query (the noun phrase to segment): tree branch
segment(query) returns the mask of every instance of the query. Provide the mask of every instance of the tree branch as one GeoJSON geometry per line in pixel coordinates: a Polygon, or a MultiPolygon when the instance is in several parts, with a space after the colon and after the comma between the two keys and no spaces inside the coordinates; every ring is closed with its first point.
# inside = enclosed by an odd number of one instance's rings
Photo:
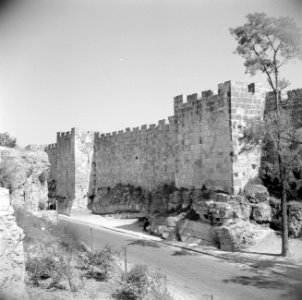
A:
{"type": "MultiPolygon", "coordinates": [[[[270,85],[274,92],[276,92],[276,90],[273,83],[272,79],[269,72],[268,71],[265,65],[263,64],[262,64],[264,68],[265,72],[268,77],[268,81],[270,85]]],[[[257,51],[254,44],[253,43],[252,48],[253,50],[258,57],[260,57],[260,55],[257,51]]]]}

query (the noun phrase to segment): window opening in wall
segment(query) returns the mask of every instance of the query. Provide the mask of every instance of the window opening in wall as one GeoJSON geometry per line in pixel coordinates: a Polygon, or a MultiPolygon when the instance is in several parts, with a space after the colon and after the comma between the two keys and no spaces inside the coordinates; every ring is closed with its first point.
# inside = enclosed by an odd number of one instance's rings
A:
{"type": "Polygon", "coordinates": [[[252,83],[248,85],[248,92],[253,93],[254,95],[255,91],[255,83],[252,83]]]}

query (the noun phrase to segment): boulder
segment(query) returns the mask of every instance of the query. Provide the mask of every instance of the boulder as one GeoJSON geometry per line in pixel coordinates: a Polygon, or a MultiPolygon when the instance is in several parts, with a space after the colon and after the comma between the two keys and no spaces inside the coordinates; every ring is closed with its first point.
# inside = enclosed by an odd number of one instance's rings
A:
{"type": "Polygon", "coordinates": [[[258,223],[266,223],[271,222],[272,218],[272,210],[271,206],[268,203],[264,202],[260,202],[262,203],[253,204],[252,207],[251,219],[258,223]]]}
{"type": "Polygon", "coordinates": [[[248,246],[256,244],[260,240],[264,239],[265,237],[273,232],[271,229],[261,227],[261,226],[250,223],[250,222],[240,220],[235,222],[216,228],[216,232],[220,249],[226,251],[234,251],[246,248],[248,246]]]}
{"type": "Polygon", "coordinates": [[[177,236],[178,230],[178,223],[185,217],[185,213],[181,213],[181,214],[173,216],[154,216],[149,218],[150,224],[148,228],[148,231],[153,234],[162,238],[170,240],[179,240],[179,237],[177,236]]]}
{"type": "Polygon", "coordinates": [[[227,194],[223,193],[217,193],[216,200],[218,202],[226,202],[230,201],[231,196],[227,194]]]}
{"type": "Polygon", "coordinates": [[[212,225],[219,225],[227,223],[231,220],[236,219],[248,220],[250,216],[251,208],[249,203],[244,197],[240,196],[234,196],[230,197],[228,202],[220,202],[211,200],[209,201],[201,201],[198,203],[193,203],[192,207],[196,212],[196,213],[200,215],[201,220],[208,223],[212,225]]]}
{"type": "Polygon", "coordinates": [[[193,243],[201,245],[213,245],[214,243],[214,227],[208,224],[197,221],[193,221],[185,219],[180,221],[178,228],[178,233],[181,241],[188,243],[193,243]]]}
{"type": "Polygon", "coordinates": [[[288,220],[289,218],[289,234],[295,238],[302,237],[302,203],[300,202],[293,201],[288,203],[288,207],[289,215],[288,220]]]}
{"type": "Polygon", "coordinates": [[[265,186],[258,184],[248,184],[244,189],[244,193],[247,199],[252,203],[267,202],[269,199],[269,194],[267,189],[265,186]]]}

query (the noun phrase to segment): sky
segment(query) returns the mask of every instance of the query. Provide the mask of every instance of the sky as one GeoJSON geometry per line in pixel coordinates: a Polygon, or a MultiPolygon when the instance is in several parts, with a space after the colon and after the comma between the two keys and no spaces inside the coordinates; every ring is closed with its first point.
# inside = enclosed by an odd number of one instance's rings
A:
{"type": "MultiPolygon", "coordinates": [[[[302,1],[297,0],[117,0],[3,0],[0,3],[0,132],[8,132],[17,139],[19,145],[55,143],[57,131],[68,131],[73,127],[106,133],[156,122],[173,114],[173,97],[180,94],[188,95],[210,89],[217,93],[217,85],[228,80],[235,80],[251,82],[266,80],[261,74],[253,77],[246,74],[242,58],[234,53],[236,42],[229,32],[229,28],[245,24],[247,13],[264,12],[271,16],[290,16],[302,27],[302,1]]],[[[302,88],[302,62],[284,66],[282,73],[291,83],[291,89],[302,88]]]]}

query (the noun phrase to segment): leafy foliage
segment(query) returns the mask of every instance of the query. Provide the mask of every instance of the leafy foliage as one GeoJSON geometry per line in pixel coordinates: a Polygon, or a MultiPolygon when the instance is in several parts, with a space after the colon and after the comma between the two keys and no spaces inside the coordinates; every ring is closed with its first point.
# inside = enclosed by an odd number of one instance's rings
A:
{"type": "Polygon", "coordinates": [[[60,253],[54,252],[46,252],[39,256],[31,257],[27,260],[26,267],[26,271],[30,274],[30,279],[34,285],[39,286],[41,280],[51,278],[48,288],[64,288],[61,284],[62,278],[66,277],[69,283],[71,291],[76,291],[77,289],[73,283],[72,276],[70,260],[66,259],[66,257],[60,253]]]}
{"type": "Polygon", "coordinates": [[[115,299],[122,300],[139,300],[143,299],[148,300],[171,300],[173,299],[168,290],[166,284],[166,277],[158,269],[155,273],[150,273],[146,265],[134,265],[132,269],[128,273],[124,273],[121,278],[120,285],[117,290],[113,296],[115,299]]]}
{"type": "Polygon", "coordinates": [[[145,265],[136,265],[127,273],[122,273],[118,265],[114,263],[119,252],[107,246],[100,250],[90,253],[84,250],[80,245],[76,232],[70,231],[70,229],[58,227],[19,208],[15,208],[15,214],[18,225],[24,230],[25,235],[24,244],[24,248],[26,255],[26,269],[29,279],[34,285],[51,289],[68,289],[73,292],[83,288],[86,284],[86,280],[93,279],[89,284],[89,290],[92,283],[96,288],[90,291],[91,299],[100,299],[98,294],[101,289],[108,289],[109,293],[116,299],[139,300],[137,299],[152,300],[173,300],[166,287],[166,279],[164,275],[158,271],[154,273],[150,273],[145,265]],[[100,283],[97,281],[108,281],[100,283]]]}
{"type": "Polygon", "coordinates": [[[84,252],[81,256],[81,268],[85,270],[86,270],[86,272],[85,276],[88,278],[92,278],[98,281],[103,281],[108,279],[110,274],[110,272],[112,269],[114,258],[114,253],[112,249],[108,246],[107,246],[102,249],[94,252],[84,252]]]}
{"type": "Polygon", "coordinates": [[[281,168],[284,172],[283,176],[285,187],[290,197],[299,198],[299,188],[302,183],[302,136],[301,131],[295,129],[292,123],[290,114],[287,109],[280,109],[279,114],[275,111],[269,112],[266,116],[264,120],[258,119],[249,120],[247,126],[243,132],[243,136],[240,141],[243,142],[242,152],[249,151],[256,147],[261,146],[263,150],[263,158],[261,172],[261,176],[266,184],[269,181],[274,184],[275,191],[271,190],[271,192],[280,197],[281,190],[279,185],[281,181],[279,169],[278,154],[281,156],[281,168]]]}
{"type": "Polygon", "coordinates": [[[289,189],[289,181],[293,178],[292,173],[301,174],[301,168],[299,164],[301,157],[301,140],[297,138],[298,131],[292,126],[290,114],[287,109],[288,107],[281,99],[281,91],[289,85],[289,82],[284,79],[280,79],[280,68],[291,60],[302,59],[302,29],[295,24],[293,20],[287,17],[274,18],[266,16],[264,13],[256,13],[247,15],[248,22],[242,26],[236,28],[230,29],[231,33],[239,43],[235,51],[245,59],[246,72],[253,75],[258,71],[265,73],[269,84],[273,92],[275,101],[273,109],[266,115],[264,120],[255,120],[249,124],[248,128],[244,130],[244,134],[243,141],[246,143],[245,150],[252,146],[263,146],[267,147],[270,159],[266,159],[265,171],[273,174],[280,184],[281,195],[282,231],[282,256],[288,255],[288,238],[287,193],[289,189]]]}
{"type": "Polygon", "coordinates": [[[11,137],[7,132],[3,132],[5,133],[0,133],[0,146],[9,147],[13,148],[14,147],[16,146],[16,138],[11,137]]]}
{"type": "Polygon", "coordinates": [[[275,93],[287,87],[290,84],[285,79],[277,83],[274,77],[279,71],[280,67],[294,59],[302,59],[302,29],[296,26],[296,25],[292,19],[288,17],[282,17],[278,18],[270,17],[263,13],[247,14],[248,22],[242,26],[230,29],[231,33],[237,41],[238,45],[235,52],[242,56],[245,60],[244,64],[246,68],[246,72],[253,75],[258,71],[265,73],[272,89],[275,93]]]}

